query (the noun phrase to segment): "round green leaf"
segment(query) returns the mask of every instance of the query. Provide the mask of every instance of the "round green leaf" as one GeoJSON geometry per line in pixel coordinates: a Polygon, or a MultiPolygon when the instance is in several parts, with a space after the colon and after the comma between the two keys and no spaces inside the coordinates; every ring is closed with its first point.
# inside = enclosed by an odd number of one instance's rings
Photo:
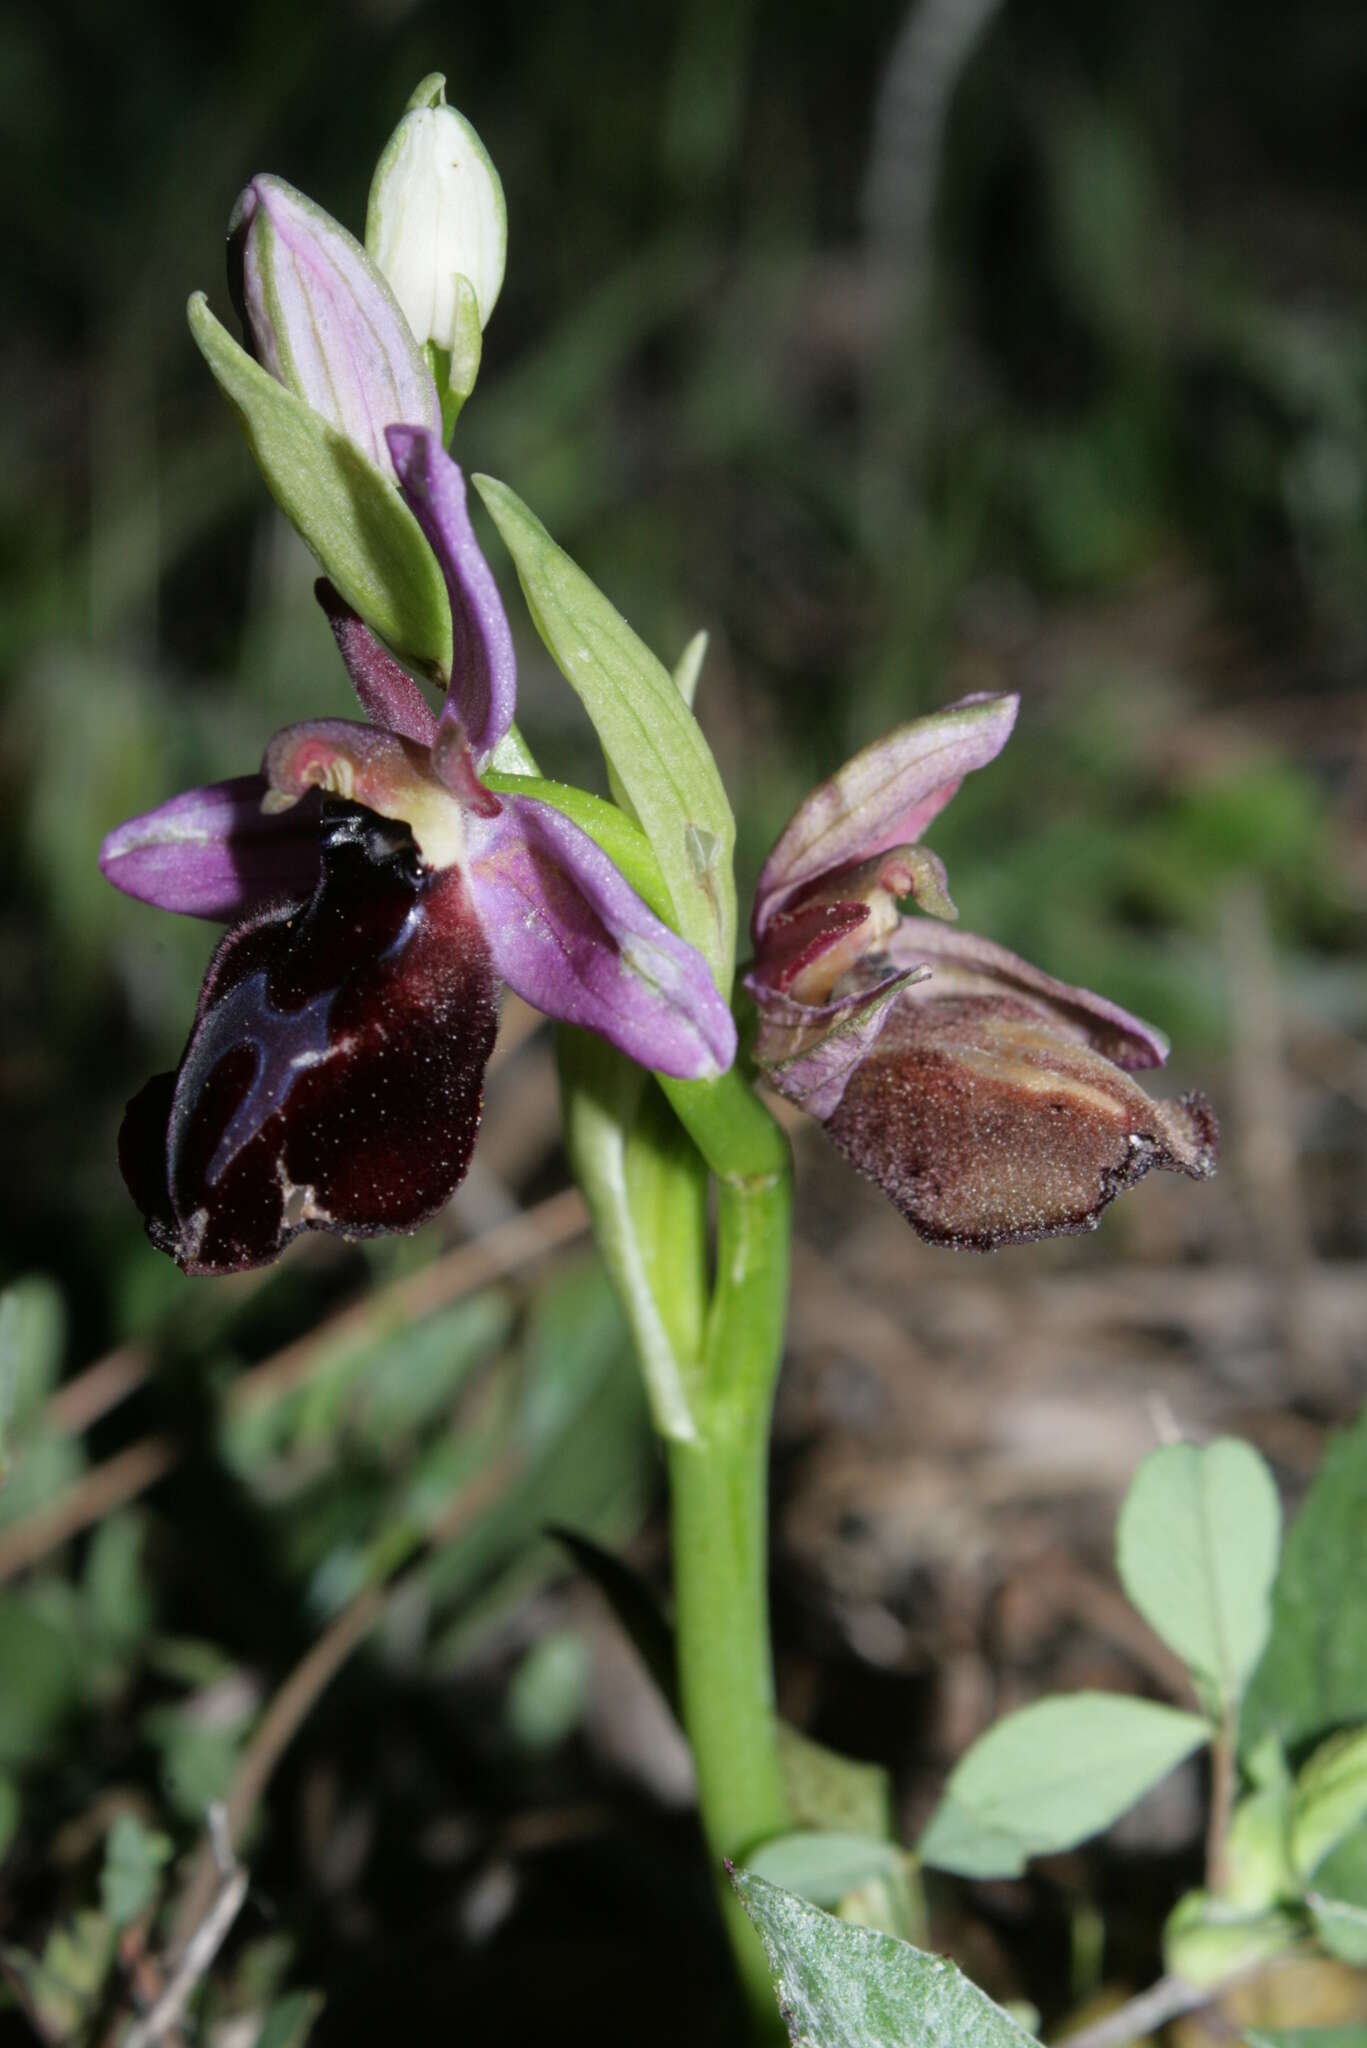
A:
{"type": "Polygon", "coordinates": [[[1117,1526],[1117,1569],[1131,1601],[1153,1628],[1186,1663],[1204,1703],[1216,1714],[1234,1707],[1265,1646],[1270,1624],[1270,1601],[1280,1545],[1281,1515],[1276,1486],[1264,1461],[1248,1444],[1223,1438],[1203,1449],[1190,1445],[1165,1446],[1145,1460],[1129,1490],[1117,1526]]]}
{"type": "Polygon", "coordinates": [[[1028,1857],[1064,1850],[1107,1827],[1180,1762],[1209,1740],[1210,1728],[1202,1718],[1155,1703],[1111,1694],[1082,1693],[1037,1703],[1005,1718],[974,1744],[951,1773],[944,1798],[917,1847],[924,1863],[969,1877],[1019,1876],[1028,1857]]]}

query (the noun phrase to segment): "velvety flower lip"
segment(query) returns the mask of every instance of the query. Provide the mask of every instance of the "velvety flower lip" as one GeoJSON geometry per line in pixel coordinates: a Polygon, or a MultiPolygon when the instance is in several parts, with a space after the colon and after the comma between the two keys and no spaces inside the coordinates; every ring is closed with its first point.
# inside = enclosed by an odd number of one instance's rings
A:
{"type": "Polygon", "coordinates": [[[213,958],[178,1073],[157,1078],[130,1106],[120,1147],[126,1176],[156,1242],[191,1272],[228,1271],[273,1258],[301,1228],[359,1233],[413,1228],[449,1197],[469,1164],[501,981],[548,1014],[596,1032],[640,1064],[679,1079],[703,1079],[725,1070],[735,1056],[735,1025],[703,959],[648,908],[590,836],[539,797],[491,792],[479,773],[513,718],[515,680],[507,621],[466,515],[463,480],[434,434],[409,428],[393,435],[396,463],[451,592],[456,658],[441,715],[435,717],[417,685],[326,583],[317,592],[369,722],[322,719],[282,729],[267,746],[261,775],[190,792],[113,832],[101,860],[114,886],[162,907],[236,921],[213,958]]]}
{"type": "Polygon", "coordinates": [[[1214,1115],[1201,1095],[1154,1103],[1129,1076],[1167,1059],[1163,1035],[1105,998],[1058,981],[988,940],[955,930],[943,872],[914,838],[953,795],[964,773],[993,759],[1011,730],[1015,699],[975,699],[905,727],[862,752],[800,807],[763,871],[753,923],[757,954],[744,982],[759,1012],[754,1057],[769,1086],[820,1119],[842,1154],[889,1196],[922,1236],[933,1243],[980,1250],[1093,1228],[1108,1202],[1157,1167],[1205,1179],[1214,1170],[1218,1138],[1214,1115]],[[910,896],[935,915],[905,915],[900,906],[910,896]]]}
{"type": "Polygon", "coordinates": [[[478,1127],[483,1075],[496,1030],[495,984],[483,931],[459,871],[424,871],[408,830],[335,797],[323,800],[321,879],[308,905],[262,910],[226,934],[210,963],[189,1043],[176,1074],[158,1076],[130,1103],[120,1140],[121,1166],[154,1241],[189,1273],[233,1272],[272,1259],[305,1228],[341,1229],[350,1236],[415,1228],[442,1206],[466,1170],[478,1127]]]}

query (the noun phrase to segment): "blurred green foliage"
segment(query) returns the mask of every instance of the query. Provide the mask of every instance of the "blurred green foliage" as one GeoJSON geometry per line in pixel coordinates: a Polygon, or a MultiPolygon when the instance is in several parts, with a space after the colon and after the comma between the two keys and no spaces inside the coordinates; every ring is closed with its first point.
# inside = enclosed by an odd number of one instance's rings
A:
{"type": "MultiPolygon", "coordinates": [[[[543,1529],[560,1521],[613,1547],[637,1528],[657,1478],[619,1315],[596,1269],[556,1273],[529,1311],[521,1288],[491,1285],[405,1329],[384,1321],[384,1286],[438,1250],[442,1235],[293,1261],[252,1294],[188,1283],[147,1246],[114,1164],[122,1102],[180,1048],[214,934],[115,897],[94,867],[104,832],[183,785],[250,769],[276,724],[350,708],[304,555],[281,527],[183,326],[185,298],[201,287],[225,316],[221,241],[234,194],[255,170],[275,169],[358,227],[373,159],[416,78],[438,66],[498,162],[510,204],[510,271],[455,453],[509,481],[669,665],[699,625],[712,635],[698,703],[737,805],[743,891],[795,801],[847,752],[893,722],[971,689],[1022,688],[1018,736],[935,828],[966,923],[1157,1018],[1187,1070],[1216,1056],[1230,1028],[1220,937],[1230,889],[1261,892],[1291,988],[1345,1031],[1364,1024],[1361,683],[1367,640],[1366,19],[1357,7],[1167,0],[1137,10],[1013,0],[899,124],[876,121],[909,11],[897,0],[838,11],[811,0],[682,0],[669,10],[551,0],[483,12],[413,4],[113,11],[65,0],[0,22],[1,246],[9,275],[0,418],[0,1108],[6,1133],[5,1295],[0,1303],[0,1534],[46,1509],[145,1427],[173,1427],[185,1461],[148,1506],[128,1507],[0,1592],[0,1842],[15,1889],[40,1898],[15,1970],[64,2038],[100,2000],[129,1883],[161,1884],[160,1837],[186,1848],[238,1763],[273,1685],[357,1593],[410,1567],[416,1578],[379,1637],[392,1691],[341,1681],[361,1757],[414,1837],[450,1785],[496,1811],[577,1732],[581,1657],[571,1628],[529,1646],[509,1620],[562,1566],[543,1529]],[[62,1377],[121,1340],[150,1343],[154,1372],[137,1401],[75,1439],[47,1407],[62,1377]],[[367,1288],[378,1314],[361,1336],[320,1337],[306,1373],[269,1401],[233,1405],[240,1376],[367,1288]],[[112,1863],[47,1864],[53,1833],[119,1783],[149,1803],[112,1863]],[[423,1550],[442,1513],[504,1459],[507,1480],[446,1548],[423,1550]],[[502,1646],[511,1687],[491,1714],[479,1687],[446,1712],[451,1676],[502,1646]],[[902,227],[878,229],[875,187],[902,227]]],[[[262,2014],[269,2048],[301,2039],[314,2004],[275,1999],[289,1971],[342,1964],[307,1918],[246,1945],[207,2010],[262,2014]]],[[[519,639],[523,720],[549,773],[593,780],[589,730],[523,618],[507,562],[484,527],[519,639]]],[[[384,1843],[376,1915],[405,1972],[423,1903],[410,1844],[384,1843]]],[[[678,1896],[620,1846],[613,1875],[595,1869],[597,1925],[622,1906],[677,1922],[678,1896]]],[[[260,1844],[288,1904],[298,1880],[283,1829],[260,1844]]]]}

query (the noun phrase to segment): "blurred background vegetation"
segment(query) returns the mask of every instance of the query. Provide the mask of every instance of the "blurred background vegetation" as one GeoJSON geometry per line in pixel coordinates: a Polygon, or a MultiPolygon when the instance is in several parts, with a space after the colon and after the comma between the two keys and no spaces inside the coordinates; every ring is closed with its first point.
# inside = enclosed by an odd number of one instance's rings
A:
{"type": "MultiPolygon", "coordinates": [[[[662,1968],[673,1988],[652,2039],[713,2039],[726,1990],[676,1737],[601,1606],[543,1531],[565,1523],[663,1576],[658,1475],[622,1329],[563,1186],[548,1046],[510,1013],[476,1167],[449,1214],[411,1243],[301,1246],[269,1277],[189,1284],[147,1246],[114,1164],[125,1098],[180,1051],[212,935],[113,896],[94,867],[103,832],[183,785],[250,770],[275,725],[349,707],[303,551],[278,520],[184,330],[184,299],[202,285],[224,313],[223,234],[234,195],[255,170],[279,171],[359,231],[372,163],[417,78],[438,67],[500,166],[510,212],[510,272],[455,454],[511,482],[668,662],[700,624],[712,635],[699,705],[739,811],[744,883],[802,791],[888,723],[975,689],[1021,689],[1019,735],[935,830],[966,923],[1159,1019],[1225,1117],[1228,1171],[1214,1191],[1148,1187],[1092,1241],[983,1263],[930,1254],[803,1133],[799,1319],[776,1447],[779,1675],[790,1719],[891,1768],[907,1815],[927,1811],[945,1763],[1006,1704],[1082,1679],[1161,1691],[1165,1678],[1106,1610],[1109,1518],[1163,1403],[1188,1428],[1244,1428],[1294,1491],[1362,1392],[1367,1291],[1367,694],[1367,15],[1344,0],[1154,0],[1140,9],[1063,0],[816,0],[530,1],[513,11],[388,1],[121,11],[57,3],[0,21],[7,323],[0,344],[0,792],[6,1301],[1,1319],[0,1936],[27,2018],[51,2039],[99,2041],[163,1948],[212,1799],[239,1796],[254,1890],[206,1993],[216,2041],[297,2040],[323,1991],[322,2043],[390,2024],[512,2039],[589,2000],[597,2039],[633,2041],[662,1968]],[[276,1746],[266,1705],[319,1638],[336,1643],[338,1675],[276,1746]],[[1045,1563],[1066,1589],[1041,1619],[1045,1563]]],[[[1104,1974],[1144,1982],[1174,1875],[1199,1855],[1194,1791],[1136,1835],[941,1909],[967,1968],[1055,2015],[1104,1974]]],[[[593,781],[591,736],[530,630],[490,533],[520,648],[523,723],[555,773],[593,781]]]]}

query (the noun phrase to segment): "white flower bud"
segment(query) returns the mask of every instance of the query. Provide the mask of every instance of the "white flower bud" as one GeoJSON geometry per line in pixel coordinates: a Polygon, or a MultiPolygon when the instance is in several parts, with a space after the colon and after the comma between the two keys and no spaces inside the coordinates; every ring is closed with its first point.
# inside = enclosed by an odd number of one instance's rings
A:
{"type": "Polygon", "coordinates": [[[377,164],[369,193],[365,248],[390,285],[418,342],[459,355],[470,351],[470,294],[481,331],[493,311],[503,281],[507,236],[506,208],[500,179],[476,132],[459,112],[445,103],[443,76],[434,73],[419,86],[377,164]]]}

